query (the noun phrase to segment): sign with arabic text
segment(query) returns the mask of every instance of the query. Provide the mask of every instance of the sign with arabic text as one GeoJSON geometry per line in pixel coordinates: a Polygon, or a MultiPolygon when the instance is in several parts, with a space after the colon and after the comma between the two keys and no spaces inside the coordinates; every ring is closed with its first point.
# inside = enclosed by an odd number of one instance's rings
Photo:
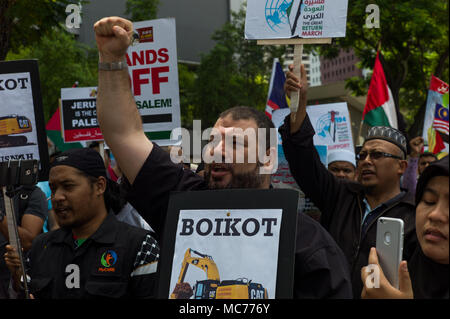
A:
{"type": "Polygon", "coordinates": [[[322,38],[345,37],[346,27],[348,0],[248,0],[247,7],[245,29],[245,39],[278,39],[301,38],[322,38]]]}
{"type": "Polygon", "coordinates": [[[63,128],[63,134],[64,142],[67,143],[85,141],[89,141],[104,140],[97,120],[96,102],[97,88],[95,87],[85,87],[81,88],[61,88],[61,112],[63,128]]]}

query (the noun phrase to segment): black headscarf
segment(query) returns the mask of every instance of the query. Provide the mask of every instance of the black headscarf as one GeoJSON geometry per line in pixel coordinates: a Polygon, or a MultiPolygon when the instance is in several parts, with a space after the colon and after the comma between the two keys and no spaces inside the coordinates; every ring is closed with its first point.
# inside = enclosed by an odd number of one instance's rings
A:
{"type": "MultiPolygon", "coordinates": [[[[411,278],[413,289],[415,299],[449,299],[449,265],[441,264],[435,262],[424,254],[419,243],[418,242],[417,247],[409,261],[408,266],[411,278]]],[[[416,209],[422,198],[425,187],[431,179],[436,176],[449,176],[449,160],[447,155],[446,157],[429,165],[420,176],[416,190],[416,209]]]]}

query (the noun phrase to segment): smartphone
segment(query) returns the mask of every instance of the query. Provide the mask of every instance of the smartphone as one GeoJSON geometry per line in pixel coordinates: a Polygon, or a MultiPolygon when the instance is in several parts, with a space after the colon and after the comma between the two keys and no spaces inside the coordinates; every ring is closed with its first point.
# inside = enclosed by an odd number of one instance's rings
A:
{"type": "Polygon", "coordinates": [[[403,256],[404,226],[403,219],[383,217],[379,217],[377,224],[376,248],[380,265],[385,276],[392,286],[398,289],[399,287],[399,266],[403,256]]]}

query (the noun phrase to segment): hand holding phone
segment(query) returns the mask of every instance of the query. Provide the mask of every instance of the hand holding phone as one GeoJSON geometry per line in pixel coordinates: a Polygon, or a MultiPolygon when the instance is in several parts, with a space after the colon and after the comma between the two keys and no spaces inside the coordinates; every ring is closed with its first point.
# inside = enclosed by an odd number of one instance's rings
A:
{"type": "Polygon", "coordinates": [[[383,217],[379,217],[377,224],[376,249],[378,254],[379,263],[385,276],[393,287],[399,289],[399,268],[403,253],[404,227],[403,219],[383,217]]]}

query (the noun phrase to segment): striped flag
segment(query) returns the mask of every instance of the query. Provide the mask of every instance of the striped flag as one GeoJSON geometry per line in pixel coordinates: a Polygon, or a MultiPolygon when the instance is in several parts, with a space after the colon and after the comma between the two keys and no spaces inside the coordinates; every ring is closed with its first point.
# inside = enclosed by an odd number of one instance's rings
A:
{"type": "Polygon", "coordinates": [[[443,151],[446,147],[442,138],[440,134],[435,130],[431,127],[427,130],[428,136],[428,151],[432,152],[434,154],[438,154],[443,151]]]}
{"type": "Polygon", "coordinates": [[[291,30],[291,36],[294,36],[296,30],[299,22],[301,13],[301,9],[303,2],[303,0],[292,0],[292,1],[287,10],[286,11],[291,30]]]}
{"type": "Polygon", "coordinates": [[[428,143],[428,151],[441,155],[448,153],[449,149],[449,85],[436,77],[432,75],[428,92],[426,112],[424,120],[423,137],[428,143]]]}
{"type": "Polygon", "coordinates": [[[284,90],[284,84],[286,80],[285,75],[282,69],[282,67],[278,60],[279,59],[274,59],[272,73],[270,82],[268,99],[265,112],[268,117],[272,120],[272,115],[273,111],[279,109],[284,108],[288,108],[289,106],[287,102],[284,90]]]}
{"type": "Polygon", "coordinates": [[[398,111],[390,88],[389,87],[382,64],[381,59],[380,52],[378,52],[376,58],[373,73],[362,118],[363,122],[370,126],[386,126],[398,129],[398,111]]]}
{"type": "Polygon", "coordinates": [[[435,115],[433,123],[433,127],[435,130],[446,134],[449,135],[449,110],[447,109],[443,106],[439,104],[437,104],[435,110],[435,115]]]}

